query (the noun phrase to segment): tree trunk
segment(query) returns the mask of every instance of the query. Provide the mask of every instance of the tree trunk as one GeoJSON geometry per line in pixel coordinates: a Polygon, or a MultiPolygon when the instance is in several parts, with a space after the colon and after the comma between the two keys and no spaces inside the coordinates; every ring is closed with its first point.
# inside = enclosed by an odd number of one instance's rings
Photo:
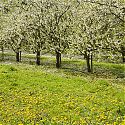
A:
{"type": "Polygon", "coordinates": [[[4,59],[4,49],[3,45],[1,49],[2,51],[2,62],[4,59]]]}
{"type": "Polygon", "coordinates": [[[91,57],[89,53],[88,55],[86,51],[84,57],[85,57],[87,66],[87,70],[88,72],[92,72],[93,65],[92,64],[92,55],[91,57]],[[90,63],[90,61],[91,61],[91,62],[90,63]]]}
{"type": "Polygon", "coordinates": [[[60,63],[60,68],[61,66],[61,52],[59,57],[60,63]]]}
{"type": "Polygon", "coordinates": [[[21,55],[21,50],[19,53],[19,59],[21,63],[21,58],[22,60],[21,55]]]}
{"type": "Polygon", "coordinates": [[[122,53],[122,60],[124,64],[125,62],[125,53],[122,53]]]}
{"type": "Polygon", "coordinates": [[[18,50],[16,53],[16,61],[19,62],[20,62],[20,56],[18,55],[20,55],[18,50]]]}
{"type": "Polygon", "coordinates": [[[56,68],[60,68],[61,66],[61,53],[57,51],[56,52],[56,68]]]}
{"type": "Polygon", "coordinates": [[[40,65],[40,50],[37,50],[36,57],[36,64],[39,65],[40,65]]]}
{"type": "Polygon", "coordinates": [[[125,63],[125,47],[121,46],[121,50],[122,58],[123,63],[125,63]]]}
{"type": "Polygon", "coordinates": [[[91,74],[93,71],[93,55],[91,53],[91,74]]]}
{"type": "Polygon", "coordinates": [[[87,66],[88,73],[89,72],[91,72],[90,59],[90,55],[88,54],[86,58],[87,66]]]}

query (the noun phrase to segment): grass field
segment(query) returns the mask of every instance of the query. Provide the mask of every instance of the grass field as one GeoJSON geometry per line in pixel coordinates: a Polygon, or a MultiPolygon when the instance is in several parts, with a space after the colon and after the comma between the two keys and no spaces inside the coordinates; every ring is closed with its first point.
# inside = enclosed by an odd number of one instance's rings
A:
{"type": "Polygon", "coordinates": [[[48,69],[42,66],[38,67],[30,65],[18,64],[1,64],[0,67],[0,123],[3,125],[16,125],[20,124],[27,125],[60,125],[90,125],[88,124],[97,125],[102,125],[106,124],[115,125],[125,125],[125,86],[124,79],[110,79],[98,78],[90,76],[82,76],[77,74],[73,76],[70,72],[64,72],[64,70],[48,69]]]}
{"type": "MultiPolygon", "coordinates": [[[[68,61],[64,59],[62,69],[55,69],[54,66],[47,65],[45,66],[39,66],[24,64],[18,63],[20,64],[12,63],[7,64],[1,63],[0,66],[0,124],[5,125],[125,125],[125,82],[124,73],[125,69],[124,65],[117,64],[95,63],[95,73],[89,74],[80,70],[83,69],[84,62],[79,60],[68,60],[68,61]]],[[[46,61],[45,57],[44,59],[45,63],[46,61]]],[[[52,63],[54,60],[52,58],[52,63]]]]}

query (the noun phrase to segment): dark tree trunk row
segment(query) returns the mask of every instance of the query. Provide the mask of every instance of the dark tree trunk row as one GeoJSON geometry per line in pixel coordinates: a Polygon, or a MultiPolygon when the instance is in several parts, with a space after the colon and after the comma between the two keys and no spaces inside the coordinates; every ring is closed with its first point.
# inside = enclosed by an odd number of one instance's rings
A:
{"type": "Polygon", "coordinates": [[[19,54],[20,58],[19,56],[21,62],[22,58],[21,54],[22,55],[22,54],[21,50],[19,53],[21,53],[19,54]]]}
{"type": "MultiPolygon", "coordinates": [[[[41,49],[40,43],[38,41],[37,45],[36,58],[36,64],[39,66],[41,62],[40,61],[40,56],[41,58],[40,51],[41,53],[40,47],[41,49]]],[[[39,33],[39,37],[40,39],[40,35],[39,33]]]]}
{"type": "MultiPolygon", "coordinates": [[[[56,68],[61,68],[61,53],[57,51],[56,52],[56,68]]],[[[40,65],[40,50],[37,50],[36,55],[36,64],[39,65],[40,65]]]]}
{"type": "Polygon", "coordinates": [[[124,64],[125,62],[125,53],[122,53],[122,60],[124,64]]]}
{"type": "MultiPolygon", "coordinates": [[[[36,64],[39,65],[40,65],[40,50],[37,50],[36,55],[36,64]]],[[[17,62],[21,62],[21,51],[17,51],[16,54],[16,60],[17,62]]]]}
{"type": "Polygon", "coordinates": [[[2,60],[4,60],[4,47],[3,46],[1,47],[2,53],[2,60]]]}
{"type": "Polygon", "coordinates": [[[40,50],[37,50],[36,55],[36,64],[39,65],[40,65],[40,50]]]}
{"type": "Polygon", "coordinates": [[[86,54],[86,58],[87,68],[88,72],[91,72],[91,68],[90,59],[89,53],[87,56],[86,54]]]}
{"type": "Polygon", "coordinates": [[[91,55],[87,53],[85,53],[85,57],[87,66],[87,71],[92,73],[93,71],[93,62],[92,53],[91,55]]]}
{"type": "Polygon", "coordinates": [[[122,58],[122,62],[125,63],[125,47],[122,46],[121,49],[122,58]]]}
{"type": "Polygon", "coordinates": [[[56,51],[56,68],[61,68],[61,53],[58,51],[56,51]]]}
{"type": "Polygon", "coordinates": [[[17,51],[16,54],[16,60],[17,62],[21,62],[21,51],[17,51]]]}
{"type": "Polygon", "coordinates": [[[20,56],[18,55],[20,55],[18,50],[16,53],[16,61],[19,62],[20,62],[20,56]]]}
{"type": "Polygon", "coordinates": [[[90,57],[91,63],[91,72],[93,72],[93,55],[91,53],[91,59],[90,57]]]}

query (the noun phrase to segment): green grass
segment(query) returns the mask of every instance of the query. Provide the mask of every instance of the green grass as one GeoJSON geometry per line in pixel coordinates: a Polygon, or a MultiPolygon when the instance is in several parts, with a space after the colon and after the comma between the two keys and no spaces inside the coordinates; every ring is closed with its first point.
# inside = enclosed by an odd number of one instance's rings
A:
{"type": "MultiPolygon", "coordinates": [[[[125,83],[124,78],[115,79],[115,73],[114,78],[108,79],[101,77],[97,77],[96,78],[97,74],[86,74],[82,75],[79,73],[69,70],[67,72],[63,69],[58,70],[52,67],[48,68],[45,66],[40,66],[38,67],[33,65],[15,64],[1,64],[0,67],[0,123],[3,125],[16,125],[20,124],[27,125],[78,125],[109,125],[107,124],[114,125],[125,125],[125,83]]],[[[95,66],[101,66],[106,67],[109,69],[114,70],[118,66],[111,64],[110,66],[105,64],[105,65],[101,63],[95,66]]]]}
{"type": "MultiPolygon", "coordinates": [[[[61,69],[64,70],[62,71],[71,75],[81,75],[86,77],[86,76],[90,75],[95,77],[108,78],[110,79],[115,78],[115,79],[120,78],[125,78],[125,64],[117,64],[109,63],[93,62],[93,71],[94,71],[92,75],[87,73],[86,62],[85,60],[79,59],[73,59],[75,58],[70,59],[68,58],[62,57],[62,65],[61,69]]],[[[55,66],[55,61],[56,63],[55,56],[51,56],[41,55],[41,65],[45,67],[43,68],[49,69],[47,68],[52,69],[52,73],[55,66]]],[[[24,53],[26,54],[22,54],[22,59],[21,63],[26,64],[35,65],[35,54],[28,54],[24,53]]],[[[8,52],[4,54],[5,58],[5,61],[4,59],[3,63],[6,62],[8,63],[9,62],[15,63],[15,54],[13,53],[8,53],[8,52]]],[[[1,52],[0,55],[1,57],[1,52]]]]}

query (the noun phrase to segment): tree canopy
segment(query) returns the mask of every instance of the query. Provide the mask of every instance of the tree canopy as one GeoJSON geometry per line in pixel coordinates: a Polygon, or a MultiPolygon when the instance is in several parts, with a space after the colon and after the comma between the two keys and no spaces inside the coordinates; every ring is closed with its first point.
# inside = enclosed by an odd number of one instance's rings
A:
{"type": "Polygon", "coordinates": [[[32,51],[36,53],[36,63],[40,66],[40,61],[41,51],[45,50],[49,53],[54,53],[56,56],[56,67],[59,68],[61,67],[61,54],[65,53],[78,54],[82,55],[86,59],[87,63],[88,72],[92,72],[92,64],[93,58],[96,58],[100,53],[100,55],[108,52],[109,56],[116,58],[114,55],[120,56],[123,62],[125,62],[125,4],[124,0],[90,0],[73,0],[69,1],[65,0],[6,0],[0,0],[0,19],[1,23],[0,30],[0,45],[2,52],[4,47],[14,51],[16,54],[16,60],[20,61],[19,57],[22,51],[32,51]]]}

